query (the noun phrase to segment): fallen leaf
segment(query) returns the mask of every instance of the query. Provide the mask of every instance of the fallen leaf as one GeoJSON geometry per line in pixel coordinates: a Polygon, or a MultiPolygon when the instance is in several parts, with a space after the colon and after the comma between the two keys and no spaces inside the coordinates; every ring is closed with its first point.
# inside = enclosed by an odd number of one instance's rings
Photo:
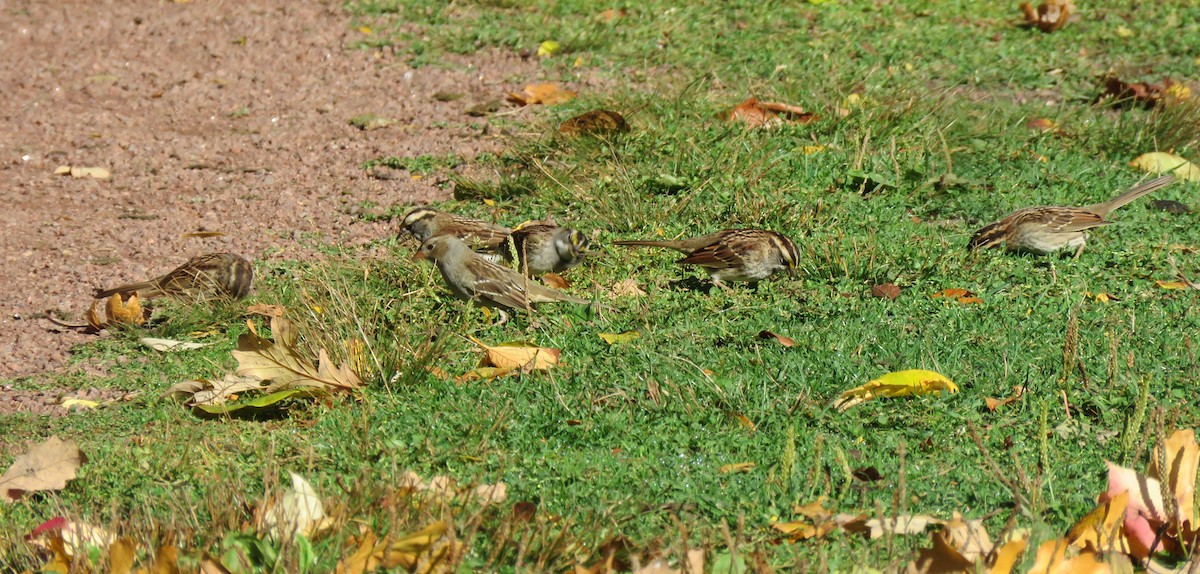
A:
{"type": "Polygon", "coordinates": [[[1027,547],[1028,543],[1027,538],[1020,538],[1003,544],[997,551],[995,559],[990,570],[990,574],[1010,574],[1027,547]]]}
{"type": "Polygon", "coordinates": [[[291,322],[282,317],[271,317],[271,329],[276,341],[268,340],[252,332],[245,333],[239,336],[237,349],[231,353],[238,362],[237,374],[249,375],[272,381],[268,388],[269,392],[295,387],[313,387],[329,390],[351,390],[360,388],[363,382],[347,363],[335,367],[324,349],[318,349],[317,366],[301,354],[296,345],[298,334],[291,322]]]}
{"type": "Polygon", "coordinates": [[[1129,492],[1122,492],[1097,506],[1070,528],[1065,538],[1071,544],[1080,548],[1089,548],[1095,551],[1107,552],[1114,551],[1128,553],[1129,547],[1121,531],[1129,500],[1129,492]]]}
{"type": "Polygon", "coordinates": [[[881,298],[889,300],[894,300],[901,294],[901,289],[893,283],[883,283],[871,287],[870,293],[872,297],[881,298]]]}
{"type": "Polygon", "coordinates": [[[536,54],[540,57],[551,56],[559,52],[562,49],[558,41],[548,40],[539,44],[536,54]]]}
{"type": "Polygon", "coordinates": [[[1100,495],[1098,502],[1105,503],[1125,493],[1129,499],[1124,516],[1122,531],[1129,544],[1129,554],[1139,559],[1144,559],[1149,556],[1149,551],[1152,546],[1157,546],[1160,551],[1173,551],[1177,548],[1169,537],[1159,537],[1158,531],[1167,521],[1162,494],[1162,487],[1159,480],[1138,473],[1133,470],[1106,461],[1108,468],[1108,489],[1100,495]]]}
{"type": "Polygon", "coordinates": [[[1191,99],[1190,89],[1184,84],[1175,81],[1169,77],[1164,77],[1161,84],[1155,84],[1147,82],[1126,82],[1112,75],[1108,75],[1103,78],[1104,84],[1101,93],[1097,96],[1096,101],[1111,100],[1111,105],[1118,107],[1128,107],[1136,105],[1148,109],[1154,108],[1161,105],[1172,105],[1182,100],[1191,99]]]}
{"type": "Polygon", "coordinates": [[[647,293],[639,287],[635,279],[631,278],[627,278],[614,284],[610,292],[613,298],[628,297],[643,297],[647,293]]]}
{"type": "Polygon", "coordinates": [[[127,574],[132,571],[135,561],[135,545],[131,538],[126,537],[114,541],[109,545],[107,550],[109,565],[109,574],[127,574]]]}
{"type": "Polygon", "coordinates": [[[32,446],[25,454],[17,456],[10,467],[0,478],[0,498],[8,502],[15,502],[28,492],[59,490],[65,487],[67,482],[75,478],[76,472],[86,459],[73,439],[64,440],[52,436],[36,446],[32,446]]]}
{"type": "Polygon", "coordinates": [[[1171,435],[1162,441],[1159,447],[1154,450],[1147,474],[1157,478],[1168,487],[1168,491],[1175,500],[1174,508],[1175,516],[1171,517],[1172,527],[1178,532],[1185,521],[1196,526],[1200,521],[1200,516],[1194,510],[1194,495],[1198,471],[1200,471],[1200,447],[1197,443],[1194,430],[1175,430],[1171,435]],[[1166,462],[1160,460],[1160,451],[1166,455],[1166,462]]]}
{"type": "Polygon", "coordinates": [[[69,175],[75,178],[89,177],[95,179],[108,179],[112,176],[108,169],[100,167],[66,166],[58,166],[53,173],[56,175],[69,175]]]}
{"type": "Polygon", "coordinates": [[[25,539],[35,546],[54,552],[57,545],[67,556],[88,556],[95,550],[105,550],[117,540],[117,536],[109,530],[83,522],[69,520],[63,517],[55,517],[37,526],[25,539]]]}
{"type": "Polygon", "coordinates": [[[805,111],[799,107],[786,104],[770,102],[761,102],[752,96],[722,115],[724,120],[731,122],[743,122],[749,127],[773,127],[787,123],[796,124],[809,124],[818,118],[815,113],[805,111]]]}
{"type": "Polygon", "coordinates": [[[485,356],[480,365],[485,367],[490,366],[509,371],[521,370],[525,371],[540,370],[548,370],[557,365],[561,353],[560,349],[544,348],[522,342],[510,342],[492,346],[486,344],[472,337],[466,337],[485,351],[485,356]]]}
{"type": "Polygon", "coordinates": [[[1189,181],[1200,181],[1200,167],[1193,163],[1177,155],[1165,152],[1150,152],[1141,155],[1131,161],[1129,165],[1138,169],[1152,173],[1160,173],[1169,172],[1179,178],[1189,181]]]}
{"type": "Polygon", "coordinates": [[[1029,3],[1021,3],[1019,6],[1025,18],[1025,25],[1037,28],[1043,32],[1050,33],[1058,30],[1065,26],[1075,8],[1071,0],[1047,0],[1035,8],[1029,3]]]}
{"type": "Polygon", "coordinates": [[[205,418],[213,416],[230,416],[241,418],[252,419],[265,413],[275,412],[281,409],[283,401],[290,399],[296,399],[326,396],[328,390],[312,387],[301,387],[281,390],[250,399],[243,399],[230,402],[241,397],[229,397],[230,401],[217,404],[193,404],[194,414],[205,418]]]}
{"type": "Polygon", "coordinates": [[[73,408],[81,410],[96,408],[100,406],[99,402],[89,400],[74,398],[66,398],[61,400],[59,404],[69,410],[73,408]]]}
{"type": "Polygon", "coordinates": [[[290,540],[298,536],[310,538],[331,526],[331,522],[325,513],[322,501],[308,481],[296,473],[289,471],[292,487],[284,491],[279,497],[268,504],[259,521],[259,529],[264,530],[276,540],[290,540]]]}
{"type": "Polygon", "coordinates": [[[1181,290],[1188,289],[1189,285],[1182,281],[1174,281],[1156,280],[1155,282],[1158,287],[1169,290],[1181,290]]]}
{"type": "Polygon", "coordinates": [[[140,342],[154,350],[164,352],[172,352],[176,351],[193,350],[209,346],[213,343],[203,343],[189,342],[167,339],[144,337],[139,339],[140,342]]]}
{"type": "Polygon", "coordinates": [[[574,99],[579,92],[560,88],[557,83],[528,84],[521,93],[508,93],[507,100],[511,103],[521,106],[541,104],[546,105],[554,105],[564,103],[574,99]]]}
{"type": "Polygon", "coordinates": [[[889,373],[868,383],[842,393],[834,403],[835,408],[841,411],[879,397],[899,397],[938,393],[942,392],[957,393],[959,387],[943,375],[929,370],[907,370],[889,373]]]}
{"type": "Polygon", "coordinates": [[[1013,394],[1006,398],[1002,399],[997,399],[989,397],[985,398],[985,402],[987,407],[990,412],[993,412],[1000,407],[1011,403],[1019,399],[1023,395],[1026,390],[1024,386],[1013,387],[1013,394]]]}
{"type": "Polygon", "coordinates": [[[570,286],[569,282],[560,275],[555,273],[549,273],[549,272],[542,275],[542,280],[545,285],[557,289],[568,289],[570,286]]]}
{"type": "MultiPolygon", "coordinates": [[[[966,558],[956,549],[950,543],[945,532],[939,530],[931,535],[932,544],[931,548],[924,548],[919,550],[917,558],[907,566],[906,572],[915,573],[964,573],[975,572],[974,563],[966,558]]],[[[1033,572],[1039,572],[1036,568],[1033,572]]]]}
{"type": "Polygon", "coordinates": [[[608,333],[598,333],[598,336],[609,345],[626,344],[640,337],[640,332],[636,330],[630,330],[618,334],[608,333]]]}
{"type": "Polygon", "coordinates": [[[720,467],[719,472],[723,474],[738,473],[743,473],[751,471],[756,467],[756,463],[752,462],[743,462],[739,463],[726,464],[720,467]]]}
{"type": "Polygon", "coordinates": [[[226,235],[224,232],[214,231],[199,231],[195,232],[190,232],[182,234],[180,238],[201,238],[218,237],[226,235]]]}
{"type": "Polygon", "coordinates": [[[477,486],[473,492],[473,500],[477,501],[483,504],[499,504],[507,501],[507,485],[503,483],[499,483],[491,485],[483,484],[477,486]]]}
{"type": "Polygon", "coordinates": [[[619,8],[617,9],[608,9],[601,11],[598,15],[599,19],[605,22],[611,22],[623,18],[627,15],[627,10],[624,8],[619,8]]]}
{"type": "Polygon", "coordinates": [[[975,304],[982,303],[982,299],[976,296],[971,292],[965,289],[957,288],[948,288],[930,295],[933,298],[943,298],[950,299],[962,304],[975,304]]]}
{"type": "Polygon", "coordinates": [[[1175,215],[1183,215],[1191,212],[1191,208],[1182,202],[1166,199],[1157,199],[1150,202],[1151,207],[1157,210],[1166,212],[1175,215]]]}
{"type": "Polygon", "coordinates": [[[152,574],[180,574],[180,570],[178,566],[178,550],[175,546],[167,544],[159,547],[155,554],[155,556],[151,570],[152,574]]]}
{"type": "Polygon", "coordinates": [[[773,332],[768,330],[763,330],[758,333],[758,337],[761,339],[774,339],[780,343],[783,347],[794,347],[796,343],[793,339],[773,332]]]}
{"type": "Polygon", "coordinates": [[[250,305],[246,310],[246,314],[251,315],[260,315],[270,317],[280,317],[284,316],[286,312],[286,308],[281,305],[271,304],[263,304],[250,305]]]}
{"type": "Polygon", "coordinates": [[[559,128],[560,133],[576,136],[583,135],[597,135],[629,132],[629,127],[624,117],[617,112],[600,109],[587,112],[564,121],[559,128]]]}
{"type": "Polygon", "coordinates": [[[756,424],[743,414],[739,413],[730,413],[730,416],[743,428],[751,432],[751,433],[756,432],[757,429],[756,424]]]}
{"type": "Polygon", "coordinates": [[[199,379],[184,381],[176,384],[169,388],[162,396],[187,397],[187,405],[217,405],[222,404],[229,400],[236,400],[238,394],[254,391],[266,391],[266,385],[263,380],[252,376],[239,376],[232,373],[227,373],[222,380],[199,379]]]}

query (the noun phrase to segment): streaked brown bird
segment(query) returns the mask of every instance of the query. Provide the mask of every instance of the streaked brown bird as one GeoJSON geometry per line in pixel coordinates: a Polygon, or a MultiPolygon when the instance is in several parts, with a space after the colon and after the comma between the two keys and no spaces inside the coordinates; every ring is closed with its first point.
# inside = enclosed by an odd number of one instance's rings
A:
{"type": "Polygon", "coordinates": [[[1082,207],[1058,206],[1042,206],[1025,208],[1015,211],[999,221],[986,226],[975,233],[967,246],[972,250],[1003,246],[1010,251],[1047,254],[1067,248],[1075,248],[1074,258],[1080,255],[1086,243],[1089,230],[1114,223],[1104,218],[1111,212],[1173,182],[1175,177],[1166,175],[1141,184],[1105,202],[1082,207]]]}
{"type": "Polygon", "coordinates": [[[544,221],[526,223],[515,228],[503,247],[498,250],[504,259],[511,262],[515,255],[519,263],[519,269],[527,275],[536,276],[546,273],[559,273],[581,264],[588,253],[588,240],[579,230],[559,226],[552,218],[544,221]]]}
{"type": "Polygon", "coordinates": [[[450,289],[458,298],[475,301],[484,306],[501,309],[531,310],[533,304],[553,302],[590,303],[588,301],[536,283],[516,271],[492,262],[469,248],[461,239],[450,235],[439,235],[427,239],[414,255],[414,259],[429,259],[437,266],[450,289]]]}
{"type": "Polygon", "coordinates": [[[794,276],[799,258],[799,253],[793,241],[779,232],[760,229],[729,229],[694,238],[671,241],[617,241],[616,245],[666,247],[688,255],[677,262],[686,265],[695,265],[705,268],[714,284],[725,288],[724,282],[745,282],[756,283],[769,277],[777,271],[786,270],[794,276]]]}
{"type": "Polygon", "coordinates": [[[417,241],[422,243],[435,236],[447,235],[456,237],[467,243],[472,249],[487,250],[495,250],[506,240],[512,230],[506,227],[477,219],[465,217],[425,207],[419,207],[408,212],[401,221],[401,227],[412,235],[417,241]]]}
{"type": "Polygon", "coordinates": [[[229,253],[210,253],[194,257],[165,275],[147,281],[129,284],[107,289],[98,289],[93,296],[97,299],[107,298],[118,292],[125,298],[136,292],[140,298],[146,299],[163,296],[204,298],[221,297],[240,299],[248,295],[253,283],[253,269],[251,263],[241,256],[229,253]]]}

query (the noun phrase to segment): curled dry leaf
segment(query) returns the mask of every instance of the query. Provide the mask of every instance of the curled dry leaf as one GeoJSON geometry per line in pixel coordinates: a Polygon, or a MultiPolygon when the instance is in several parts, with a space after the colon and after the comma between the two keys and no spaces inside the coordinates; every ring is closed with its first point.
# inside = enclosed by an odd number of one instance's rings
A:
{"type": "Polygon", "coordinates": [[[559,128],[560,133],[576,136],[583,135],[598,135],[629,132],[629,127],[624,117],[617,112],[600,109],[587,112],[564,121],[559,128]]]}
{"type": "Polygon", "coordinates": [[[300,475],[289,471],[292,487],[284,492],[276,499],[270,502],[260,516],[258,528],[278,540],[289,540],[299,536],[311,537],[331,527],[331,521],[326,515],[321,500],[310,483],[300,475]]]}
{"type": "Polygon", "coordinates": [[[1024,393],[1026,389],[1024,386],[1015,386],[1013,389],[1013,394],[1006,398],[1002,399],[997,399],[989,397],[985,398],[986,408],[992,413],[1000,407],[1018,400],[1024,393]]]}
{"type": "Polygon", "coordinates": [[[28,492],[59,490],[66,486],[66,483],[76,477],[76,471],[87,460],[73,439],[63,440],[53,436],[37,445],[31,447],[25,454],[17,456],[10,467],[0,478],[0,499],[9,502],[15,502],[28,492]]]}
{"type": "Polygon", "coordinates": [[[557,289],[567,289],[570,287],[570,283],[560,275],[556,273],[549,273],[549,272],[542,275],[542,280],[545,285],[557,289]]]}
{"type": "Polygon", "coordinates": [[[508,93],[507,100],[511,103],[521,106],[541,104],[546,105],[554,105],[564,103],[573,99],[578,95],[578,91],[567,90],[560,88],[557,83],[528,84],[521,93],[508,93]]]}
{"type": "Polygon", "coordinates": [[[126,302],[119,293],[115,293],[105,301],[105,318],[101,318],[96,308],[98,301],[94,300],[85,315],[89,327],[96,332],[113,325],[121,324],[132,325],[140,325],[145,323],[149,315],[148,311],[141,306],[140,301],[136,293],[131,294],[126,302]]]}
{"type": "Polygon", "coordinates": [[[1190,181],[1200,181],[1200,167],[1186,159],[1174,154],[1165,152],[1150,152],[1141,155],[1131,161],[1129,165],[1140,170],[1152,173],[1170,173],[1178,178],[1190,181]]]}
{"type": "Polygon", "coordinates": [[[956,384],[943,375],[932,371],[915,369],[889,373],[868,383],[842,393],[833,405],[837,410],[842,411],[867,401],[882,397],[899,397],[947,392],[956,394],[959,390],[956,384]]]}
{"type": "Polygon", "coordinates": [[[748,127],[763,128],[773,127],[787,123],[800,124],[808,124],[818,119],[815,113],[805,111],[799,107],[787,104],[768,102],[761,102],[752,96],[722,115],[724,120],[731,122],[737,121],[745,123],[748,127]]]}
{"type": "Polygon", "coordinates": [[[643,297],[647,293],[639,287],[635,279],[629,278],[618,282],[613,286],[610,293],[612,298],[633,297],[643,297]]]}
{"type": "Polygon", "coordinates": [[[1071,0],[1047,0],[1035,8],[1029,2],[1019,4],[1025,18],[1025,25],[1035,27],[1044,32],[1054,32],[1066,25],[1075,8],[1071,0]]]}
{"type": "Polygon", "coordinates": [[[241,393],[266,390],[266,383],[257,377],[239,376],[228,372],[222,380],[212,380],[204,379],[183,381],[174,385],[165,392],[162,396],[186,397],[186,402],[189,406],[202,405],[217,405],[236,400],[241,393]]]}
{"type": "Polygon", "coordinates": [[[794,340],[789,337],[767,330],[763,330],[758,333],[758,337],[761,339],[773,339],[779,342],[783,347],[794,347],[796,343],[794,340]]]}
{"type": "Polygon", "coordinates": [[[372,532],[365,530],[361,538],[355,543],[358,548],[350,557],[339,563],[335,572],[339,574],[365,574],[381,568],[403,568],[410,572],[419,572],[429,574],[455,571],[449,567],[462,552],[463,545],[456,537],[452,528],[444,521],[438,521],[420,531],[395,539],[389,536],[381,540],[372,532]]]}
{"type": "Polygon", "coordinates": [[[242,334],[238,340],[238,348],[232,352],[239,364],[237,370],[238,375],[248,375],[271,381],[268,392],[299,387],[314,387],[326,390],[353,390],[362,387],[362,381],[346,362],[336,367],[324,349],[318,349],[317,365],[302,355],[296,345],[298,334],[292,323],[283,317],[271,317],[271,330],[277,340],[273,342],[252,332],[242,334]]]}

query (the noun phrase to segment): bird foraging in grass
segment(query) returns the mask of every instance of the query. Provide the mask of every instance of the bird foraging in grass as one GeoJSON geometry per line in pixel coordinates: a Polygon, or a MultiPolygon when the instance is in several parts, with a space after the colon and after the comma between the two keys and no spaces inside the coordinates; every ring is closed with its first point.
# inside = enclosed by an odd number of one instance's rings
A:
{"type": "Polygon", "coordinates": [[[1141,184],[1105,202],[1082,207],[1060,206],[1042,206],[1020,209],[997,221],[978,230],[970,240],[968,248],[972,250],[992,248],[1002,246],[1009,251],[1049,254],[1064,249],[1075,248],[1074,257],[1078,257],[1084,248],[1089,230],[1114,223],[1105,219],[1111,212],[1173,182],[1175,177],[1167,175],[1141,184]]]}
{"type": "Polygon", "coordinates": [[[228,253],[211,253],[194,257],[182,265],[162,276],[146,281],[97,290],[93,296],[97,299],[107,298],[118,292],[125,298],[134,293],[143,299],[166,296],[184,296],[200,298],[221,297],[240,299],[248,295],[253,284],[253,269],[251,263],[243,257],[228,253]]]}
{"type": "Polygon", "coordinates": [[[778,271],[785,270],[795,276],[799,253],[793,241],[779,232],[760,229],[728,229],[707,235],[679,240],[658,240],[617,241],[616,245],[664,247],[687,254],[677,263],[702,267],[708,272],[713,283],[725,289],[725,282],[743,282],[756,283],[769,277],[778,271]]]}

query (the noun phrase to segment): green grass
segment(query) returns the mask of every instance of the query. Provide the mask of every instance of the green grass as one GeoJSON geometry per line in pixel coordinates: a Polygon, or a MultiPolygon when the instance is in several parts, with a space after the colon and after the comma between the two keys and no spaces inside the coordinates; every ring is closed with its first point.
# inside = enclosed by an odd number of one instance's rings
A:
{"type": "MultiPolygon", "coordinates": [[[[362,397],[296,404],[277,421],[201,420],[157,394],[184,378],[218,377],[235,366],[228,352],[244,328],[236,308],[194,313],[177,307],[147,332],[173,338],[215,327],[218,345],[188,354],[155,354],[122,332],[81,349],[77,360],[128,358],[103,382],[79,374],[15,381],[19,387],[105,385],[145,392],[132,404],[56,420],[17,416],[0,420],[0,439],[10,451],[20,437],[58,435],[78,439],[90,460],[66,490],[2,510],[0,558],[30,561],[16,535],[60,512],[123,528],[149,544],[173,535],[189,552],[220,552],[252,516],[252,508],[292,470],[304,474],[339,512],[396,535],[416,530],[442,513],[396,494],[402,472],[450,476],[464,484],[505,482],[511,502],[500,508],[452,506],[469,549],[462,568],[517,571],[516,563],[565,570],[578,558],[594,561],[600,544],[621,534],[637,549],[699,545],[721,550],[729,527],[739,552],[758,551],[777,569],[796,562],[838,571],[860,564],[903,564],[924,537],[872,542],[841,533],[819,542],[775,545],[771,522],[795,518],[790,508],[826,496],[839,511],[985,516],[996,533],[1020,497],[1018,524],[1052,536],[1082,517],[1105,486],[1104,459],[1144,468],[1149,446],[1166,429],[1196,426],[1194,333],[1200,325],[1194,292],[1161,290],[1153,281],[1174,279],[1169,257],[1185,271],[1196,269],[1200,255],[1170,246],[1193,242],[1196,215],[1170,215],[1136,202],[1113,215],[1120,222],[1095,233],[1080,259],[965,252],[971,232],[1020,206],[1100,202],[1143,178],[1125,163],[1156,148],[1194,155],[1199,114],[1195,105],[1154,111],[1093,106],[1101,75],[1112,70],[1129,80],[1196,77],[1200,8],[1183,2],[1087,8],[1077,21],[1053,35],[1017,27],[1018,12],[1007,4],[963,2],[769,4],[765,3],[649,4],[609,23],[588,2],[474,3],[358,2],[348,10],[376,30],[370,46],[391,45],[416,65],[431,65],[447,53],[527,49],[553,38],[565,51],[542,62],[540,78],[512,78],[514,84],[599,77],[572,103],[536,110],[502,156],[385,158],[381,164],[421,172],[476,161],[500,171],[497,181],[456,181],[456,200],[440,207],[513,224],[550,213],[589,234],[599,247],[592,263],[567,273],[575,293],[606,301],[601,313],[553,305],[499,327],[447,294],[435,269],[408,261],[410,247],[386,238],[383,257],[326,245],[323,264],[260,266],[256,301],[286,304],[303,330],[306,348],[324,347],[340,359],[347,338],[365,340],[370,367],[362,397]],[[678,269],[671,253],[611,246],[620,238],[691,235],[739,225],[785,230],[801,245],[800,277],[727,292],[686,290],[675,283],[699,272],[678,269]],[[490,343],[522,339],[562,350],[562,365],[553,371],[461,384],[429,374],[429,364],[459,375],[479,360],[468,334],[490,343]],[[874,401],[839,414],[828,405],[840,392],[897,369],[936,369],[962,386],[958,395],[874,401]],[[812,124],[757,132],[713,118],[750,95],[802,105],[821,116],[812,124]],[[558,122],[597,106],[626,113],[633,133],[612,139],[559,137],[558,122]],[[635,277],[648,296],[607,300],[606,290],[626,277],[635,277]],[[946,288],[968,288],[984,302],[967,306],[930,296],[946,288]],[[870,286],[887,281],[904,289],[895,302],[869,297],[870,286]],[[518,500],[538,504],[536,520],[511,520],[509,506],[518,500]],[[1038,116],[1056,120],[1066,135],[1037,132],[1024,126],[1038,116]],[[1009,396],[1018,384],[1028,393],[992,414],[984,398],[1009,396]],[[596,334],[639,330],[630,344],[608,346],[596,334]],[[791,349],[757,336],[766,329],[796,340],[791,349]],[[888,183],[864,196],[855,173],[888,183]],[[846,471],[874,467],[883,479],[865,483],[846,471]],[[722,465],[755,462],[749,473],[723,474],[722,465]]],[[[331,570],[355,524],[316,544],[317,571],[331,570]]],[[[1191,203],[1196,184],[1176,184],[1154,196],[1191,203]]],[[[299,555],[291,550],[276,571],[297,571],[299,555]]]]}

